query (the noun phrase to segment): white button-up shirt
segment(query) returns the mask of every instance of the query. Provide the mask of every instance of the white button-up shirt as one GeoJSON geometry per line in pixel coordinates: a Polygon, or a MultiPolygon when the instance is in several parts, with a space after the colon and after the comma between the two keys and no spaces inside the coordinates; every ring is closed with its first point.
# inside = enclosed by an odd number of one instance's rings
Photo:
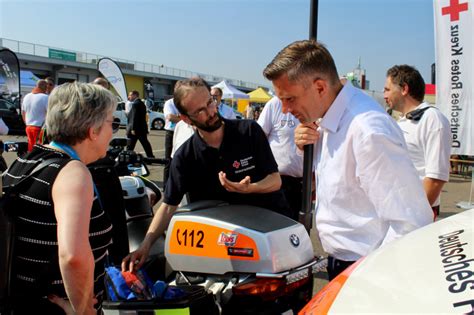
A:
{"type": "Polygon", "coordinates": [[[218,105],[218,109],[220,116],[226,119],[236,119],[236,115],[232,108],[229,106],[223,103],[221,103],[218,105]]]}
{"type": "MultiPolygon", "coordinates": [[[[422,180],[426,177],[445,181],[449,181],[450,159],[452,138],[449,121],[438,109],[430,108],[425,111],[422,117],[419,121],[409,120],[404,116],[399,119],[398,123],[403,132],[410,156],[418,173],[420,179],[422,180]]],[[[415,109],[422,109],[431,105],[427,103],[422,103],[415,109]]],[[[440,204],[439,196],[433,205],[436,206],[440,204]]]]}
{"type": "Polygon", "coordinates": [[[348,261],[354,261],[368,254],[380,246],[433,221],[433,215],[421,183],[408,153],[402,133],[396,122],[371,98],[350,84],[346,84],[330,107],[320,123],[321,137],[317,144],[315,162],[317,181],[316,224],[324,250],[337,259],[348,261]]]}
{"type": "Polygon", "coordinates": [[[300,124],[299,120],[290,113],[283,113],[281,101],[276,97],[274,97],[266,103],[259,117],[258,122],[267,136],[271,149],[277,163],[280,174],[299,178],[303,176],[303,156],[297,153],[297,148],[294,139],[294,132],[296,127],[300,124]]]}
{"type": "Polygon", "coordinates": [[[176,124],[176,123],[171,121],[169,118],[169,114],[175,115],[179,115],[179,112],[176,107],[174,103],[174,99],[172,98],[164,102],[163,113],[165,117],[165,124],[164,129],[170,131],[174,131],[176,124]]]}

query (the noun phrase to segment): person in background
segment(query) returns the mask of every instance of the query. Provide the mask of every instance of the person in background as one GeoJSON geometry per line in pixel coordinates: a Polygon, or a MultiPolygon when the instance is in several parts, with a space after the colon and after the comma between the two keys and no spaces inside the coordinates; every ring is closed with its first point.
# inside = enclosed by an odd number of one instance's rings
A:
{"type": "Polygon", "coordinates": [[[281,101],[276,97],[274,97],[266,103],[260,116],[257,122],[262,128],[268,139],[273,154],[278,165],[278,169],[282,180],[282,189],[290,206],[292,219],[297,220],[302,206],[302,188],[303,166],[303,159],[302,155],[298,154],[294,138],[294,133],[296,126],[300,124],[299,120],[290,113],[283,113],[281,101]]]}
{"type": "Polygon", "coordinates": [[[52,91],[55,87],[55,82],[53,78],[51,77],[46,77],[45,80],[47,83],[46,94],[50,95],[52,91]]]}
{"type": "Polygon", "coordinates": [[[38,139],[42,127],[45,120],[47,111],[48,103],[48,98],[47,89],[48,85],[47,81],[42,79],[37,81],[36,86],[33,90],[24,97],[21,108],[22,108],[22,116],[26,126],[26,133],[28,140],[28,153],[32,150],[38,139]]]}
{"type": "MultiPolygon", "coordinates": [[[[173,97],[164,103],[163,112],[165,119],[165,127],[164,125],[165,133],[165,155],[164,157],[167,161],[163,171],[163,189],[165,189],[169,175],[170,166],[171,162],[171,155],[173,144],[173,140],[174,132],[176,124],[180,121],[180,114],[175,105],[173,97]]],[[[178,89],[181,81],[177,81],[175,85],[174,90],[178,89]]]]}
{"type": "Polygon", "coordinates": [[[147,157],[154,158],[154,157],[151,145],[147,138],[148,131],[148,127],[146,117],[147,113],[145,104],[140,100],[138,91],[135,90],[129,93],[128,100],[132,103],[130,111],[128,115],[127,132],[127,137],[131,140],[126,150],[134,150],[137,141],[141,141],[140,142],[142,146],[145,151],[147,157]]]}
{"type": "Polygon", "coordinates": [[[367,255],[376,249],[416,229],[432,222],[432,212],[412,162],[409,157],[402,132],[395,121],[387,115],[381,106],[359,89],[353,87],[349,82],[344,85],[340,82],[334,60],[328,50],[315,40],[305,40],[292,43],[279,52],[263,71],[264,76],[272,81],[275,92],[282,103],[282,111],[291,113],[302,123],[295,129],[295,142],[300,151],[306,145],[315,144],[314,160],[316,179],[316,225],[323,248],[328,254],[328,273],[330,281],[359,258],[367,255]]]}
{"type": "Polygon", "coordinates": [[[96,84],[101,86],[108,90],[110,89],[110,85],[108,81],[105,78],[101,77],[97,77],[93,82],[93,84],[96,84]]]}
{"type": "Polygon", "coordinates": [[[425,83],[420,73],[413,67],[406,65],[395,65],[388,70],[384,90],[384,98],[390,109],[401,112],[403,116],[398,121],[408,147],[408,151],[422,182],[427,197],[436,218],[440,212],[440,196],[443,185],[449,180],[451,145],[451,133],[449,121],[438,109],[423,101],[425,93],[425,83]]]}
{"type": "Polygon", "coordinates": [[[254,120],[255,116],[254,115],[254,110],[251,104],[249,103],[247,106],[245,114],[245,118],[247,119],[254,120]]]}
{"type": "Polygon", "coordinates": [[[218,105],[217,106],[218,112],[221,116],[222,118],[229,119],[236,119],[236,117],[235,113],[232,108],[222,102],[222,98],[223,94],[222,90],[216,87],[211,89],[211,96],[215,98],[218,105]]]}
{"type": "Polygon", "coordinates": [[[174,155],[181,145],[189,139],[194,133],[194,126],[190,125],[183,120],[180,120],[175,127],[175,129],[173,137],[173,145],[171,155],[171,160],[174,156],[174,155]]]}
{"type": "Polygon", "coordinates": [[[117,105],[114,96],[108,91],[97,85],[73,82],[61,85],[54,89],[50,97],[46,122],[49,138],[53,141],[48,145],[35,145],[32,151],[16,160],[3,176],[4,184],[9,185],[16,183],[23,176],[30,173],[41,161],[55,159],[54,163],[35,174],[34,179],[23,186],[13,212],[16,222],[12,280],[14,302],[14,314],[98,314],[94,306],[99,308],[104,290],[104,270],[108,248],[111,243],[110,235],[112,228],[108,217],[103,211],[99,196],[95,191],[91,175],[86,166],[100,158],[105,156],[112,133],[113,112],[117,105]]]}
{"type": "Polygon", "coordinates": [[[169,178],[164,195],[164,201],[156,212],[144,240],[138,250],[125,257],[122,263],[122,269],[131,271],[143,265],[153,244],[164,232],[184,195],[188,194],[191,202],[210,199],[227,201],[231,204],[242,204],[258,206],[287,215],[289,209],[285,198],[280,189],[281,181],[277,166],[264,133],[256,122],[247,120],[223,120],[217,112],[217,101],[211,96],[208,84],[201,77],[182,81],[174,93],[174,100],[183,120],[196,128],[195,134],[179,148],[172,161],[169,178]]]}

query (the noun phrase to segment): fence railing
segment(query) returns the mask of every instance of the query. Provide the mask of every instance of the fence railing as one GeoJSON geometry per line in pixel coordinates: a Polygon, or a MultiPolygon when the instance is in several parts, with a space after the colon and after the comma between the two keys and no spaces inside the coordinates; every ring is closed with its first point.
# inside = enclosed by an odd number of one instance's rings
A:
{"type": "MultiPolygon", "coordinates": [[[[238,80],[207,74],[199,73],[187,70],[164,66],[128,60],[120,58],[108,57],[119,63],[122,69],[132,70],[164,75],[173,76],[183,78],[188,78],[193,76],[197,76],[201,77],[207,81],[214,82],[218,82],[223,80],[227,80],[231,84],[237,87],[243,87],[253,89],[257,89],[260,85],[255,83],[238,80]]],[[[50,58],[51,51],[62,52],[68,54],[74,55],[74,61],[82,63],[92,64],[96,64],[99,59],[105,57],[100,55],[54,47],[31,43],[8,39],[4,38],[0,38],[0,45],[13,51],[13,52],[37,56],[50,58]]]]}

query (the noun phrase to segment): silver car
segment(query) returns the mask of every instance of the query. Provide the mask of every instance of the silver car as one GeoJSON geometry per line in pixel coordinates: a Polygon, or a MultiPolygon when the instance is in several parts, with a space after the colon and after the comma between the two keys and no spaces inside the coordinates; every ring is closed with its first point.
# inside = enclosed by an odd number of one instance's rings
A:
{"type": "MultiPolygon", "coordinates": [[[[156,130],[161,130],[164,128],[165,122],[165,118],[163,113],[152,111],[147,110],[147,116],[149,129],[156,130]]],[[[113,115],[115,119],[120,120],[120,125],[122,126],[126,126],[128,121],[126,112],[125,111],[125,102],[119,102],[117,106],[117,108],[113,115]]]]}

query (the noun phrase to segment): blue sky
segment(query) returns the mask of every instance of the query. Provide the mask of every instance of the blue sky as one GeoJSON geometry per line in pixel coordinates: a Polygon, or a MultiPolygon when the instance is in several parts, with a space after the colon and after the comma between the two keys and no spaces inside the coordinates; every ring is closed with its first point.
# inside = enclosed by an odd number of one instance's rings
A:
{"type": "MultiPolygon", "coordinates": [[[[270,85],[262,76],[262,71],[280,49],[295,40],[309,38],[309,0],[82,0],[0,0],[0,37],[50,46],[172,67],[270,85]]],[[[431,65],[434,61],[433,0],[319,0],[318,40],[326,44],[333,55],[340,74],[350,72],[357,64],[359,57],[371,83],[371,89],[383,90],[386,69],[395,64],[406,63],[417,67],[428,84],[431,79],[431,65]]]]}

